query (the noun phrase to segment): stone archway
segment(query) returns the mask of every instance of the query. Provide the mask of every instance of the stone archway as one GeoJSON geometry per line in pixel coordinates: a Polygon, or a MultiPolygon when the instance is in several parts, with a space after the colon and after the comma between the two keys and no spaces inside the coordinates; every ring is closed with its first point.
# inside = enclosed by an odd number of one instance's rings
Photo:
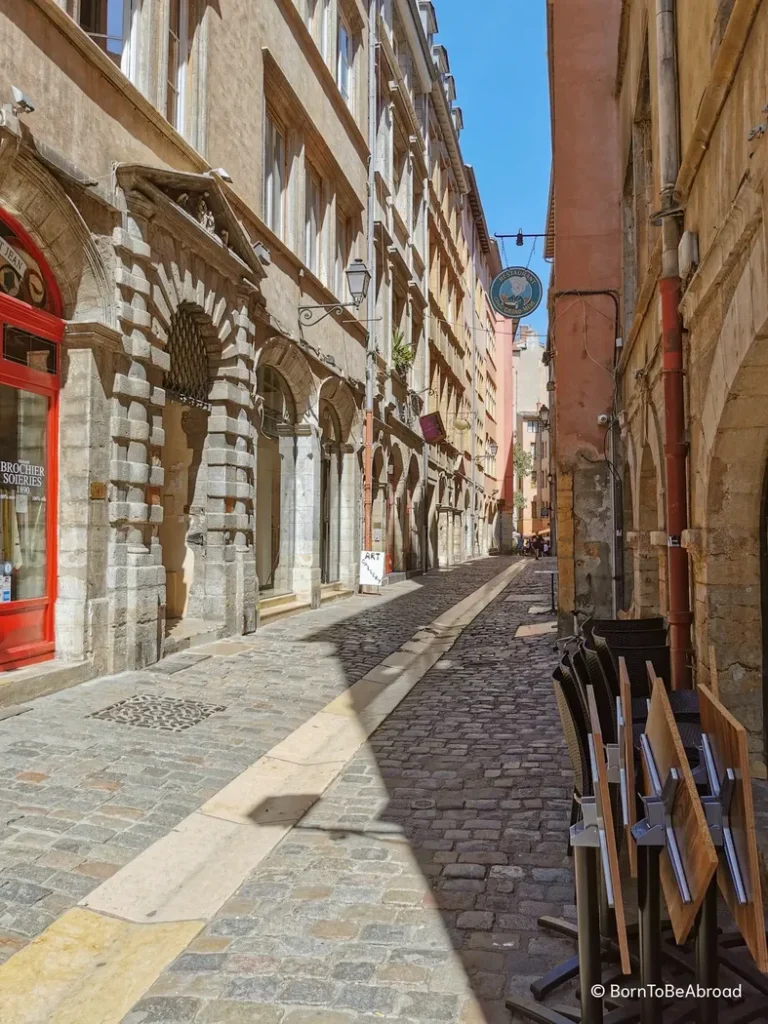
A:
{"type": "Polygon", "coordinates": [[[280,337],[271,337],[260,346],[256,359],[256,393],[261,420],[258,437],[256,517],[256,542],[259,586],[263,599],[272,598],[283,600],[290,595],[297,601],[317,605],[320,600],[321,576],[320,553],[320,509],[322,474],[321,442],[316,381],[306,359],[297,346],[280,337]]]}
{"type": "Polygon", "coordinates": [[[388,469],[388,508],[387,555],[390,572],[397,573],[405,572],[405,548],[407,533],[406,479],[401,448],[395,442],[390,451],[390,459],[388,469]]]}
{"type": "MultiPolygon", "coordinates": [[[[208,469],[205,454],[210,415],[209,394],[219,360],[216,332],[203,310],[191,303],[179,304],[171,318],[165,351],[170,363],[163,379],[166,400],[162,414],[164,441],[160,458],[163,472],[162,504],[163,518],[157,530],[165,574],[165,619],[166,637],[189,633],[191,620],[207,621],[205,593],[206,525],[208,506],[208,469]]],[[[223,620],[217,616],[211,621],[223,624],[223,620]]]]}
{"type": "Polygon", "coordinates": [[[405,569],[410,572],[416,572],[422,568],[421,525],[423,517],[422,503],[421,471],[418,457],[414,452],[409,462],[406,483],[406,552],[405,569]]]}
{"type": "Polygon", "coordinates": [[[768,682],[768,662],[765,639],[768,634],[768,335],[756,336],[730,381],[724,382],[713,372],[709,401],[713,412],[719,412],[711,448],[699,457],[699,478],[705,485],[706,500],[703,557],[695,562],[698,662],[708,661],[708,645],[714,646],[721,698],[747,729],[755,773],[765,776],[766,741],[764,708],[768,682]]]}
{"type": "Polygon", "coordinates": [[[260,594],[273,597],[293,593],[293,566],[294,560],[296,463],[295,430],[297,420],[294,396],[285,378],[272,364],[265,363],[258,368],[256,388],[261,404],[261,423],[258,440],[256,487],[256,564],[260,594]]]}
{"type": "Polygon", "coordinates": [[[353,587],[357,576],[357,565],[360,546],[360,493],[361,477],[352,430],[359,422],[359,409],[351,391],[344,381],[336,377],[328,377],[321,386],[319,393],[318,418],[321,432],[322,464],[319,512],[321,581],[325,585],[342,584],[348,588],[353,587]]]}
{"type": "Polygon", "coordinates": [[[253,544],[254,444],[254,401],[248,386],[253,366],[253,290],[242,285],[243,269],[225,252],[214,266],[203,255],[211,245],[209,234],[200,228],[200,252],[190,247],[187,235],[178,238],[175,214],[151,205],[144,195],[127,191],[126,227],[118,245],[124,262],[120,277],[123,300],[119,311],[124,334],[115,377],[111,422],[112,442],[111,477],[117,500],[110,504],[110,568],[127,567],[125,593],[117,595],[109,607],[113,668],[137,667],[152,662],[175,646],[163,641],[167,588],[157,569],[164,564],[162,543],[165,437],[162,426],[166,401],[176,401],[172,361],[179,319],[203,333],[210,373],[207,403],[201,405],[199,393],[187,406],[191,411],[209,406],[205,424],[186,421],[192,435],[202,434],[202,455],[194,484],[195,517],[189,512],[189,539],[194,550],[194,578],[188,595],[187,614],[230,633],[250,632],[256,627],[256,580],[253,544]]]}
{"type": "Polygon", "coordinates": [[[372,543],[374,551],[387,552],[387,493],[386,464],[383,447],[379,445],[374,449],[372,461],[372,483],[373,487],[372,500],[372,543]]]}

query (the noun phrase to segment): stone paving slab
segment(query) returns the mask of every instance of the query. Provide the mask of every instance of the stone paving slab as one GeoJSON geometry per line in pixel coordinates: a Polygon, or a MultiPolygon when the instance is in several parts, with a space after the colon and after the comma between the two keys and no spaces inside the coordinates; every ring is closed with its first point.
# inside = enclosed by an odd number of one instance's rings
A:
{"type": "MultiPolygon", "coordinates": [[[[526,994],[531,980],[574,952],[572,943],[544,935],[535,922],[541,913],[574,918],[572,874],[567,852],[571,778],[551,684],[556,657],[551,636],[512,640],[525,612],[506,593],[485,609],[378,729],[322,797],[125,1017],[123,1024],[186,1021],[205,1024],[269,1021],[273,1024],[430,1024],[510,1024],[503,997],[513,992],[526,994]]],[[[539,581],[526,569],[518,585],[533,588],[539,581]]]]}
{"type": "Polygon", "coordinates": [[[186,667],[169,674],[164,666],[98,679],[35,701],[25,715],[0,721],[0,961],[7,959],[119,869],[164,836],[247,768],[437,617],[510,565],[512,559],[492,558],[471,563],[446,574],[432,574],[389,587],[382,598],[359,596],[267,625],[238,644],[243,653],[204,659],[187,652],[168,660],[186,667]],[[174,732],[88,717],[139,694],[224,707],[184,731],[174,732]]]}

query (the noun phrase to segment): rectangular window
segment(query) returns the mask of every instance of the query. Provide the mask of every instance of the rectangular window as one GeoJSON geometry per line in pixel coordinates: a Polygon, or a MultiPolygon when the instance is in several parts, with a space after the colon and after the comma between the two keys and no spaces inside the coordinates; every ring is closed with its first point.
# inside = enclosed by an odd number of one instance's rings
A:
{"type": "Polygon", "coordinates": [[[138,46],[137,37],[139,8],[140,4],[139,0],[81,0],[79,18],[80,26],[114,62],[135,85],[138,75],[138,46]]]}
{"type": "Polygon", "coordinates": [[[345,272],[349,262],[350,249],[348,224],[345,218],[339,217],[337,221],[335,262],[334,285],[334,294],[342,301],[346,300],[346,279],[345,272]]]}
{"type": "Polygon", "coordinates": [[[312,272],[319,276],[321,265],[322,196],[322,182],[308,163],[306,169],[306,203],[305,226],[305,263],[312,272]]]}
{"type": "Polygon", "coordinates": [[[184,135],[185,94],[188,54],[187,34],[188,30],[188,0],[169,0],[168,60],[167,79],[166,118],[180,133],[184,135]]]}
{"type": "Polygon", "coordinates": [[[351,33],[344,19],[340,16],[338,26],[337,76],[337,84],[342,95],[348,106],[352,107],[353,71],[353,49],[351,33]]]}
{"type": "Polygon", "coordinates": [[[527,425],[527,433],[537,433],[539,425],[537,420],[533,420],[526,421],[527,425]]]}
{"type": "Polygon", "coordinates": [[[330,19],[330,4],[331,0],[317,0],[321,7],[317,21],[317,40],[319,48],[324,60],[328,61],[329,57],[330,19]]]}
{"type": "Polygon", "coordinates": [[[537,472],[536,470],[533,470],[531,474],[531,485],[535,487],[536,487],[538,483],[538,479],[537,472]]]}
{"type": "Polygon", "coordinates": [[[286,151],[284,131],[268,114],[266,118],[264,160],[264,219],[266,224],[277,236],[282,238],[284,217],[284,200],[286,176],[286,151]]]}

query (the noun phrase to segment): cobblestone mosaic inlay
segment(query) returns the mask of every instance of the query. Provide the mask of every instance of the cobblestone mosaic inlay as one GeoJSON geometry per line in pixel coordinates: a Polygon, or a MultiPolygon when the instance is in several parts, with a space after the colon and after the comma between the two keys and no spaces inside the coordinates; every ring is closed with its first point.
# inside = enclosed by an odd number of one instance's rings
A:
{"type": "Polygon", "coordinates": [[[175,698],[143,694],[139,694],[109,706],[86,717],[112,721],[122,724],[172,732],[181,732],[197,724],[216,713],[225,711],[227,707],[175,698]]]}

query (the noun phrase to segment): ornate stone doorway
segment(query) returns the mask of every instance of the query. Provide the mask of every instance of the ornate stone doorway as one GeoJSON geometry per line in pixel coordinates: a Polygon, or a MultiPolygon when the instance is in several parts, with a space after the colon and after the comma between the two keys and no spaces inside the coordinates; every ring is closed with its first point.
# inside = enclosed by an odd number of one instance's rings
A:
{"type": "Polygon", "coordinates": [[[204,460],[210,409],[208,403],[211,374],[202,316],[195,308],[181,304],[172,318],[166,350],[170,358],[170,367],[164,379],[166,401],[163,411],[164,444],[162,450],[163,485],[162,494],[163,519],[159,529],[159,537],[165,574],[165,613],[166,635],[177,635],[180,621],[189,619],[206,622],[202,600],[206,547],[207,477],[204,460]]]}

